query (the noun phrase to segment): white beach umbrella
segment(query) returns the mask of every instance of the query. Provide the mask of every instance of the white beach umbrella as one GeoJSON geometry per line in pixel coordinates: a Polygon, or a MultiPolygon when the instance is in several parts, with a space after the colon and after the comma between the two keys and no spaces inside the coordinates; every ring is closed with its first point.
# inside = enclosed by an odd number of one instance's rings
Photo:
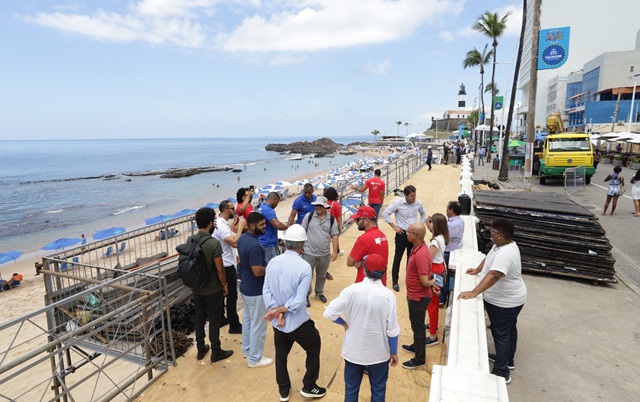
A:
{"type": "Polygon", "coordinates": [[[611,142],[624,141],[630,139],[634,139],[635,137],[635,135],[631,133],[618,133],[622,135],[620,135],[617,137],[615,137],[607,139],[607,141],[611,142]]]}
{"type": "Polygon", "coordinates": [[[601,135],[601,138],[613,138],[618,137],[625,134],[630,134],[627,132],[612,132],[605,134],[601,135]]]}
{"type": "Polygon", "coordinates": [[[330,183],[322,182],[320,182],[313,187],[316,189],[325,189],[329,187],[331,187],[330,183]]]}
{"type": "Polygon", "coordinates": [[[294,184],[286,181],[279,181],[275,183],[276,185],[285,187],[290,186],[291,186],[294,184]]]}

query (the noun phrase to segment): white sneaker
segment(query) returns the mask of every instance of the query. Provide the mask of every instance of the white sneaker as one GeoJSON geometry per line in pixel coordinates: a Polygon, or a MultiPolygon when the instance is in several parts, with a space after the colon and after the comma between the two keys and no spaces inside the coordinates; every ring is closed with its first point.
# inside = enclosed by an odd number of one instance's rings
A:
{"type": "Polygon", "coordinates": [[[345,254],[344,250],[340,250],[338,254],[339,256],[343,256],[345,254]]]}
{"type": "Polygon", "coordinates": [[[248,365],[250,368],[254,368],[267,366],[273,363],[273,359],[262,356],[260,360],[258,362],[251,364],[253,363],[249,363],[248,365]]]}

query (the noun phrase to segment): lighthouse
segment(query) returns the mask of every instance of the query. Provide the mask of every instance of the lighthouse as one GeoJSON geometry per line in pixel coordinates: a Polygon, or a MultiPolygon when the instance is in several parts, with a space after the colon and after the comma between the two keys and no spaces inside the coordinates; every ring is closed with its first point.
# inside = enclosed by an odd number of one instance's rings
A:
{"type": "Polygon", "coordinates": [[[458,96],[458,108],[460,109],[464,109],[465,107],[466,102],[465,101],[466,92],[464,84],[462,83],[460,86],[458,96]]]}

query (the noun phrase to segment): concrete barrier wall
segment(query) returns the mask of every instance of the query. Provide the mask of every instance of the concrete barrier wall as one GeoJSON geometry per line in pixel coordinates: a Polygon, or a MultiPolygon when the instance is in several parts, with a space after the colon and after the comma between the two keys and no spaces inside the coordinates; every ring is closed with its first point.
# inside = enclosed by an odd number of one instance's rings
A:
{"type": "MultiPolygon", "coordinates": [[[[474,300],[458,301],[457,296],[461,291],[472,290],[479,281],[478,277],[464,274],[468,268],[476,267],[483,259],[485,255],[478,251],[476,231],[476,219],[472,210],[470,215],[462,216],[465,223],[465,229],[460,249],[453,252],[450,257],[450,267],[456,269],[454,288],[447,314],[450,319],[449,338],[447,344],[447,366],[433,365],[430,389],[430,401],[508,401],[507,387],[504,378],[490,374],[488,358],[486,330],[482,294],[474,300]]],[[[471,162],[464,156],[462,165],[460,185],[461,189],[460,194],[467,194],[473,201],[471,162]]]]}

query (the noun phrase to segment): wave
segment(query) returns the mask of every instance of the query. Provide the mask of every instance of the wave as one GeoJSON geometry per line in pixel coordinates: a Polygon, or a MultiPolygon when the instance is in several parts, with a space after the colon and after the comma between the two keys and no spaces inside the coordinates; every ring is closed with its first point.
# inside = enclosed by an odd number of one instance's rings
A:
{"type": "Polygon", "coordinates": [[[55,214],[63,212],[63,209],[58,209],[60,210],[54,210],[46,211],[42,214],[55,214]]]}
{"type": "Polygon", "coordinates": [[[147,206],[145,205],[138,205],[134,206],[120,209],[116,212],[111,214],[112,215],[118,215],[134,210],[144,208],[147,206]]]}

